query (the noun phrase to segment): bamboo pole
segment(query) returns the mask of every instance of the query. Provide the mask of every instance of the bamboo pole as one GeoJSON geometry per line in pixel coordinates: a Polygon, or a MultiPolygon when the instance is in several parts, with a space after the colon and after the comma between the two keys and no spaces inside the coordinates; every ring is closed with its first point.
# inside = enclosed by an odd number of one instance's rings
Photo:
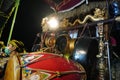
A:
{"type": "Polygon", "coordinates": [[[14,26],[16,17],[17,15],[19,4],[20,0],[16,0],[15,7],[15,12],[13,18],[13,19],[10,31],[7,43],[8,46],[8,44],[11,39],[14,26]]]}

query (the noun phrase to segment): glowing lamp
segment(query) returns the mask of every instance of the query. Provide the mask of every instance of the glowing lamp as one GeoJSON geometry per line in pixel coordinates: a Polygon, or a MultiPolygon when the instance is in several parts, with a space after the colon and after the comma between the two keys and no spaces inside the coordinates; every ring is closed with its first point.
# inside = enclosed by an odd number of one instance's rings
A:
{"type": "Polygon", "coordinates": [[[49,29],[50,30],[54,30],[58,29],[59,25],[59,23],[57,19],[58,18],[53,17],[49,19],[47,23],[48,23],[49,29]]]}

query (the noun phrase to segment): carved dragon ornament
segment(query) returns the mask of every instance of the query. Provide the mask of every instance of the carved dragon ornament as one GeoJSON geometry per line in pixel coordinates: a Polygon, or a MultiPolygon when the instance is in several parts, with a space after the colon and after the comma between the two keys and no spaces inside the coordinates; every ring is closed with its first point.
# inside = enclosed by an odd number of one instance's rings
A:
{"type": "MultiPolygon", "coordinates": [[[[95,21],[104,20],[105,16],[104,18],[105,12],[105,10],[104,9],[96,8],[95,7],[94,15],[89,14],[85,16],[86,17],[82,20],[78,19],[76,19],[73,23],[69,22],[69,20],[65,18],[62,20],[61,21],[59,24],[59,27],[62,28],[73,27],[77,24],[85,24],[88,20],[95,21]]],[[[49,25],[48,27],[47,22],[48,18],[46,17],[44,18],[43,19],[41,24],[43,31],[44,32],[49,31],[49,25]]]]}

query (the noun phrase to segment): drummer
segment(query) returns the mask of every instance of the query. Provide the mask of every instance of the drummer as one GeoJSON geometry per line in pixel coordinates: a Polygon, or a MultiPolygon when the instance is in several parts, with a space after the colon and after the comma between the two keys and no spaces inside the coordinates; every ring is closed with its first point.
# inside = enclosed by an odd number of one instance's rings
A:
{"type": "Polygon", "coordinates": [[[4,64],[2,65],[5,66],[0,69],[2,70],[1,73],[3,74],[0,74],[0,80],[4,75],[4,74],[7,64],[7,60],[8,62],[10,55],[12,58],[12,55],[16,55],[20,53],[25,53],[26,52],[23,42],[16,40],[11,40],[6,47],[5,46],[1,56],[3,56],[2,60],[4,60],[4,64]]]}

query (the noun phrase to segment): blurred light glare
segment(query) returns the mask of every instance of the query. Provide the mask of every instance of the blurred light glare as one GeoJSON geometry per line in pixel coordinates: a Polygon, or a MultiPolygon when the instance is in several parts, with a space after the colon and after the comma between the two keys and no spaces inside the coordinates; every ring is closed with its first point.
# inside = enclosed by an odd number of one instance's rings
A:
{"type": "Polygon", "coordinates": [[[81,54],[85,54],[87,53],[83,50],[79,50],[78,53],[81,54]]]}
{"type": "Polygon", "coordinates": [[[50,18],[48,22],[47,22],[49,26],[49,29],[52,30],[56,30],[59,26],[58,27],[59,23],[57,19],[58,18],[53,17],[51,18],[50,18]]]}
{"type": "Polygon", "coordinates": [[[76,50],[75,55],[76,56],[74,56],[76,60],[79,59],[79,60],[83,60],[85,57],[86,52],[83,50],[76,50]]]}

